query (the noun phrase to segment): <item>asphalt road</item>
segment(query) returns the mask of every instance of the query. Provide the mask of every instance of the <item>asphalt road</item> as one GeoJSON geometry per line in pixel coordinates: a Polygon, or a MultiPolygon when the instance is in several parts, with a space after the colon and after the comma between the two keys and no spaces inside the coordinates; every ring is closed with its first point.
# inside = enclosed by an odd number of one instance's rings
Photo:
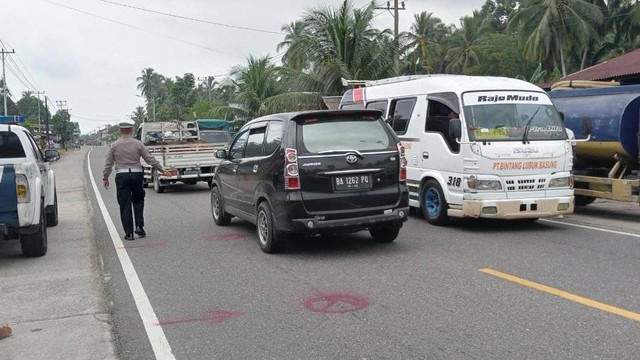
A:
{"type": "MultiPolygon", "coordinates": [[[[168,188],[164,195],[147,190],[145,215],[148,237],[123,244],[159,322],[152,325],[141,320],[95,198],[92,196],[94,225],[113,313],[116,345],[121,358],[147,359],[155,357],[145,328],[161,327],[176,359],[236,358],[241,359],[508,359],[582,359],[587,358],[636,359],[640,350],[640,237],[639,212],[627,219],[604,219],[605,227],[628,233],[601,231],[585,227],[600,226],[582,212],[563,219],[526,224],[518,222],[458,221],[448,227],[435,227],[412,215],[393,244],[374,244],[366,232],[327,238],[297,239],[284,254],[270,255],[260,252],[253,225],[234,219],[229,227],[217,227],[211,219],[208,187],[203,183],[168,188]],[[562,222],[580,223],[580,227],[562,222]]],[[[105,190],[100,187],[100,194],[122,237],[114,188],[105,190]]],[[[93,176],[99,181],[106,148],[95,147],[90,155],[93,176]]]]}

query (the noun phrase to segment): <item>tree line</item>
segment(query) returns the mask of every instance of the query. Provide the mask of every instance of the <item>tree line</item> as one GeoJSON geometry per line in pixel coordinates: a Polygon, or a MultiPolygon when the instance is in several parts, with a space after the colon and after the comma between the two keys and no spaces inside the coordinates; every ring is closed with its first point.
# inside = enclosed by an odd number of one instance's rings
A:
{"type": "MultiPolygon", "coordinates": [[[[71,121],[71,115],[67,110],[59,109],[53,115],[46,105],[43,99],[38,98],[34,92],[28,91],[23,92],[21,97],[18,101],[14,102],[10,91],[7,87],[7,114],[19,114],[25,116],[25,122],[21,125],[28,129],[33,135],[40,135],[39,128],[41,128],[42,134],[45,134],[46,128],[46,120],[49,120],[50,131],[60,136],[60,142],[63,144],[68,144],[73,140],[76,127],[71,121]]],[[[0,102],[4,95],[3,90],[2,81],[0,78],[0,102]]]]}
{"type": "Polygon", "coordinates": [[[372,3],[362,8],[356,8],[351,0],[344,0],[337,8],[323,7],[310,9],[297,20],[282,27],[284,37],[275,50],[282,53],[282,57],[249,55],[245,63],[232,68],[228,77],[196,84],[193,73],[171,79],[147,67],[138,78],[138,88],[146,99],[146,107],[138,107],[132,117],[139,122],[154,116],[157,120],[202,118],[247,119],[266,113],[321,108],[321,96],[340,95],[343,91],[341,79],[375,80],[400,75],[441,73],[514,77],[537,83],[555,79],[637,48],[640,43],[640,9],[634,0],[486,0],[484,5],[469,16],[462,17],[458,25],[446,25],[431,12],[416,13],[409,31],[403,32],[395,40],[391,30],[372,27],[376,4],[372,3]],[[400,69],[394,69],[394,55],[400,58],[400,69]]]}

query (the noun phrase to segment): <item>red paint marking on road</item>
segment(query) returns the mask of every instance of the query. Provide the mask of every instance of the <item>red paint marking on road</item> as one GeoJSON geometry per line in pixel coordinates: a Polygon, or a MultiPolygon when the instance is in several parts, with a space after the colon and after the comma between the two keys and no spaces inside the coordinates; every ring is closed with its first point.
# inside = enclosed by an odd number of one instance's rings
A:
{"type": "Polygon", "coordinates": [[[233,319],[244,315],[244,312],[240,310],[207,310],[203,316],[195,318],[189,318],[169,320],[159,320],[155,325],[159,326],[176,324],[194,322],[207,322],[211,324],[219,324],[225,321],[233,319]]]}
{"type": "Polygon", "coordinates": [[[224,233],[222,234],[212,234],[205,236],[204,240],[207,241],[219,241],[236,240],[243,239],[247,237],[247,235],[239,233],[224,233]]]}
{"type": "Polygon", "coordinates": [[[367,298],[361,296],[349,294],[323,294],[319,295],[313,296],[305,300],[304,305],[305,308],[313,312],[324,313],[344,313],[357,311],[368,307],[369,302],[367,298]]]}
{"type": "Polygon", "coordinates": [[[118,247],[118,249],[122,249],[143,248],[155,248],[165,246],[169,244],[169,243],[168,239],[164,241],[152,242],[146,243],[134,244],[126,245],[118,247]]]}

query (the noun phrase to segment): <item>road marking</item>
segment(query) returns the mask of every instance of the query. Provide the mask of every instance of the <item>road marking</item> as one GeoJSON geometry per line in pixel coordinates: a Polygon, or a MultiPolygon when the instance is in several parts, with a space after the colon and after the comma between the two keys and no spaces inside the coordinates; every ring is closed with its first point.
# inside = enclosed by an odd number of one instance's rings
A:
{"type": "Polygon", "coordinates": [[[156,359],[176,360],[170,346],[161,326],[157,326],[158,319],[147,296],[134,267],[123,244],[119,234],[108,212],[100,193],[91,170],[90,150],[87,155],[87,165],[92,187],[102,214],[108,229],[109,233],[129,287],[132,294],[148,338],[155,355],[156,359]]]}
{"type": "Polygon", "coordinates": [[[619,231],[602,228],[595,227],[583,225],[560,221],[545,219],[540,219],[540,221],[549,222],[551,223],[567,225],[586,229],[607,232],[615,234],[628,236],[633,237],[640,238],[640,235],[636,234],[619,231]]]}
{"type": "Polygon", "coordinates": [[[599,302],[564,291],[524,279],[488,268],[478,269],[484,273],[531,288],[544,292],[572,301],[594,308],[620,316],[636,321],[640,321],[640,313],[637,313],[599,302]]]}

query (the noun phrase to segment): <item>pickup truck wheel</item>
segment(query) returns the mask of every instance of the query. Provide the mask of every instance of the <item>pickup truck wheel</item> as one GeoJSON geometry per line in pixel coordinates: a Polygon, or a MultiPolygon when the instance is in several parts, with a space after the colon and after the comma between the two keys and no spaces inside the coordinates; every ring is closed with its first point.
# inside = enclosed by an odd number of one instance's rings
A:
{"type": "Polygon", "coordinates": [[[212,189],[211,196],[211,207],[213,219],[216,225],[220,226],[224,226],[229,225],[231,220],[232,216],[228,214],[224,211],[224,206],[222,198],[218,187],[217,186],[212,189]]]}
{"type": "Polygon", "coordinates": [[[378,225],[370,228],[369,230],[374,242],[383,243],[389,243],[394,241],[397,237],[401,228],[384,225],[378,225]]]}
{"type": "Polygon", "coordinates": [[[20,239],[21,246],[24,257],[38,257],[43,256],[46,254],[48,246],[47,237],[47,228],[44,205],[41,203],[40,214],[40,218],[37,232],[33,234],[21,234],[20,239]]]}
{"type": "Polygon", "coordinates": [[[54,204],[48,207],[46,214],[46,225],[50,227],[53,227],[58,225],[58,208],[57,193],[57,189],[54,189],[54,204]]]}
{"type": "Polygon", "coordinates": [[[256,219],[256,226],[261,250],[266,253],[275,253],[280,251],[284,242],[286,241],[286,236],[275,229],[275,223],[272,211],[269,205],[265,200],[259,204],[256,219]]]}
{"type": "Polygon", "coordinates": [[[156,172],[155,171],[153,176],[154,184],[154,191],[157,193],[163,193],[165,189],[165,186],[162,186],[158,177],[158,173],[156,172]]]}
{"type": "Polygon", "coordinates": [[[449,218],[447,214],[448,204],[445,198],[442,190],[439,184],[436,180],[431,179],[426,182],[423,188],[421,199],[421,207],[423,215],[429,223],[440,226],[445,225],[449,222],[449,218]]]}

